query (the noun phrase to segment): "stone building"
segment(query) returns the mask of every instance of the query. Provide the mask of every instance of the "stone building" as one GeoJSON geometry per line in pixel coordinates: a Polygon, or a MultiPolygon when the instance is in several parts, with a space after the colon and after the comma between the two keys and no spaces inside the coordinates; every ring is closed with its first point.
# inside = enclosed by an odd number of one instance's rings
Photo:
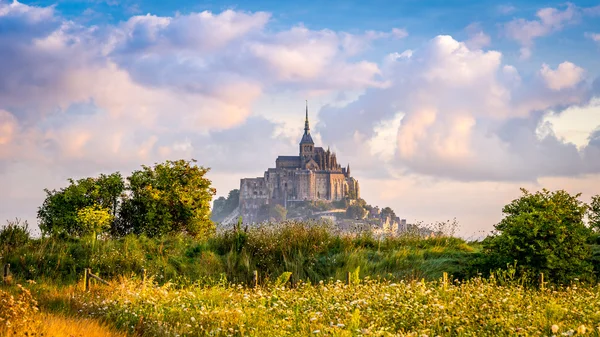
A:
{"type": "Polygon", "coordinates": [[[303,201],[337,201],[344,198],[353,199],[360,199],[360,190],[358,181],[351,176],[350,165],[343,167],[339,164],[335,153],[320,147],[316,147],[310,133],[307,106],[305,120],[304,133],[299,144],[299,154],[295,156],[278,156],[275,162],[275,168],[269,168],[262,177],[241,179],[240,186],[240,199],[239,210],[245,222],[254,222],[259,208],[266,204],[278,204],[287,207],[290,202],[303,201]]]}

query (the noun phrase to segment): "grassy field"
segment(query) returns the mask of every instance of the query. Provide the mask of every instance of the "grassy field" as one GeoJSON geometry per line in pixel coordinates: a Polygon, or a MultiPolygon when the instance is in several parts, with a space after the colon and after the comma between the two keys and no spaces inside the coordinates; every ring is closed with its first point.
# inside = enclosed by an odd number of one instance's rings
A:
{"type": "Polygon", "coordinates": [[[218,234],[201,242],[179,234],[155,239],[133,236],[95,241],[61,237],[25,240],[19,243],[0,246],[0,263],[10,263],[12,275],[0,289],[0,336],[219,336],[564,336],[583,335],[600,336],[600,286],[575,282],[558,287],[531,279],[518,278],[514,267],[478,274],[477,257],[482,245],[447,236],[423,237],[409,233],[398,237],[378,239],[366,234],[340,235],[324,224],[292,222],[218,234]],[[94,284],[90,293],[83,290],[82,276],[85,267],[109,281],[109,286],[94,284]],[[259,272],[258,286],[254,288],[252,275],[255,270],[259,272]],[[149,276],[143,281],[142,269],[149,276]]]}
{"type": "Polygon", "coordinates": [[[537,289],[520,285],[519,280],[509,280],[501,275],[487,279],[476,278],[463,282],[421,281],[397,282],[352,278],[350,283],[332,280],[315,284],[299,283],[291,287],[285,274],[268,285],[251,288],[239,285],[179,286],[169,283],[161,285],[124,278],[112,282],[110,286],[96,286],[88,293],[82,291],[80,285],[53,287],[46,285],[28,285],[39,301],[42,310],[54,313],[55,317],[74,320],[80,326],[92,320],[94,328],[108,336],[116,336],[113,329],[137,336],[307,336],[312,335],[349,336],[545,336],[600,335],[600,287],[579,287],[574,284],[568,287],[537,289]]]}
{"type": "Polygon", "coordinates": [[[331,278],[344,279],[347,272],[359,267],[363,276],[403,279],[438,279],[444,271],[462,279],[469,271],[468,261],[479,248],[478,244],[468,244],[462,239],[449,237],[425,238],[409,234],[392,238],[378,239],[366,234],[353,236],[337,235],[327,224],[290,222],[276,225],[269,224],[246,231],[220,233],[202,242],[183,235],[176,235],[153,239],[132,235],[117,239],[100,240],[96,242],[75,238],[47,238],[30,240],[23,244],[0,247],[0,263],[10,263],[13,274],[19,279],[48,280],[54,283],[71,284],[81,279],[84,268],[90,268],[102,277],[110,279],[123,275],[140,274],[144,268],[161,284],[168,281],[183,284],[202,282],[209,284],[219,283],[222,279],[236,283],[250,283],[254,269],[260,271],[261,280],[275,278],[287,271],[292,272],[293,281],[304,280],[314,282],[331,278]]]}

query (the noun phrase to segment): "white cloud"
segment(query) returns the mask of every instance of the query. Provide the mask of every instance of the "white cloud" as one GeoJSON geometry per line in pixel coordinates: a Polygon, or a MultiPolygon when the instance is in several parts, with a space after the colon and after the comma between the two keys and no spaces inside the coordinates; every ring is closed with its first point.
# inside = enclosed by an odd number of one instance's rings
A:
{"type": "Polygon", "coordinates": [[[586,32],[584,35],[588,38],[596,42],[600,43],[600,33],[592,33],[586,32]]]}
{"type": "Polygon", "coordinates": [[[534,20],[526,20],[521,18],[515,19],[504,25],[505,34],[510,38],[520,43],[522,47],[521,50],[521,56],[524,58],[529,58],[531,54],[531,49],[533,45],[533,41],[537,38],[549,35],[553,32],[561,30],[567,25],[576,23],[580,15],[580,11],[575,5],[568,3],[566,8],[562,10],[555,8],[543,8],[537,11],[536,15],[538,19],[534,20]]]}
{"type": "Polygon", "coordinates": [[[491,40],[490,36],[484,33],[482,28],[479,23],[472,23],[465,29],[469,37],[469,39],[465,42],[466,46],[470,49],[481,49],[490,45],[491,44],[491,40]]]}
{"type": "Polygon", "coordinates": [[[514,6],[510,5],[500,5],[496,7],[499,13],[506,15],[514,12],[516,9],[514,6]]]}
{"type": "MultiPolygon", "coordinates": [[[[518,181],[533,180],[546,176],[570,176],[600,171],[600,164],[594,161],[592,152],[581,151],[573,144],[561,141],[549,130],[541,140],[538,136],[538,128],[544,115],[538,112],[566,106],[586,104],[592,94],[590,86],[582,82],[583,70],[567,61],[553,70],[543,66],[540,79],[530,78],[524,83],[515,67],[502,64],[502,53],[472,49],[448,36],[437,36],[421,49],[414,51],[409,59],[396,56],[387,59],[383,75],[391,84],[384,89],[370,89],[356,101],[343,108],[325,107],[322,111],[320,132],[327,143],[344,144],[344,154],[360,148],[360,144],[344,142],[351,135],[336,126],[335,120],[344,120],[348,130],[356,130],[371,144],[382,137],[380,124],[393,119],[398,110],[405,114],[396,132],[397,144],[388,148],[396,148],[395,157],[387,162],[390,166],[388,177],[406,169],[417,174],[471,181],[518,181]]],[[[591,150],[598,146],[590,142],[586,148],[591,150]]],[[[377,153],[389,153],[380,148],[377,153]]],[[[371,159],[368,163],[381,163],[371,159]]],[[[363,169],[371,169],[373,165],[363,169]]]]}
{"type": "Polygon", "coordinates": [[[17,131],[18,124],[16,118],[9,112],[4,110],[0,110],[0,146],[7,146],[11,143],[14,136],[17,131]]]}
{"type": "Polygon", "coordinates": [[[540,73],[548,88],[556,91],[568,88],[571,88],[580,83],[584,75],[584,70],[570,62],[566,61],[560,64],[559,64],[556,70],[552,70],[547,64],[543,64],[540,73]]]}

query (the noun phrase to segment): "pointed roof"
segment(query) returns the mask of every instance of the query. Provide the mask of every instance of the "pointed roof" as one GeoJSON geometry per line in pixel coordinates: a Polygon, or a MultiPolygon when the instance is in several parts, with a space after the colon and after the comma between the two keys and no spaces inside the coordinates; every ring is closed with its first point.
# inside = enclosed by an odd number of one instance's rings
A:
{"type": "Polygon", "coordinates": [[[304,133],[301,141],[300,144],[314,144],[314,142],[310,134],[309,122],[308,115],[308,105],[306,100],[306,111],[305,122],[304,133]]]}

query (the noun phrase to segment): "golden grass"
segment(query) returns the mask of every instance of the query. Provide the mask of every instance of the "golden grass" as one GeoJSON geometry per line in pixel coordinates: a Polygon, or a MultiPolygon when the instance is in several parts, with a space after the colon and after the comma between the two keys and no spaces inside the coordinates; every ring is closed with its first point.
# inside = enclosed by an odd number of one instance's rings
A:
{"type": "Polygon", "coordinates": [[[17,285],[16,294],[4,291],[0,289],[0,337],[5,336],[30,336],[69,337],[124,336],[128,336],[124,333],[118,332],[95,320],[90,318],[71,317],[43,312],[39,310],[37,300],[32,296],[30,291],[20,285],[17,285]]]}
{"type": "Polygon", "coordinates": [[[115,330],[93,319],[73,318],[45,313],[41,317],[43,324],[40,332],[44,333],[44,336],[55,337],[105,337],[124,337],[128,335],[126,334],[115,330]]]}

